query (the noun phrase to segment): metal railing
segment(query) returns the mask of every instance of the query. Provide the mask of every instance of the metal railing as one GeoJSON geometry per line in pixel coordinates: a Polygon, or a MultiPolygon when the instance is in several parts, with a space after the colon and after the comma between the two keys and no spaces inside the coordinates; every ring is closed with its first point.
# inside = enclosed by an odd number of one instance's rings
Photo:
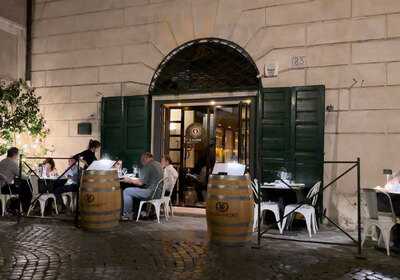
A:
{"type": "MultiPolygon", "coordinates": [[[[281,237],[283,238],[263,236],[270,228],[268,228],[261,232],[261,199],[258,199],[258,221],[257,244],[256,248],[260,248],[261,244],[261,238],[269,238],[281,240],[300,242],[325,244],[345,246],[352,246],[357,247],[357,252],[360,257],[362,252],[361,221],[361,192],[360,161],[360,157],[355,161],[324,161],[324,164],[351,164],[351,166],[322,188],[316,193],[298,203],[294,209],[285,215],[278,221],[273,224],[279,224],[286,218],[290,216],[296,212],[296,210],[305,205],[308,205],[310,200],[317,196],[321,195],[324,191],[350,172],[355,169],[357,177],[356,179],[357,191],[357,238],[352,237],[346,230],[341,227],[326,215],[324,210],[321,214],[324,218],[326,218],[328,222],[332,224],[337,228],[351,240],[353,244],[335,242],[312,240],[304,240],[288,238],[281,237]]],[[[280,178],[277,178],[282,182],[288,187],[290,188],[292,187],[280,178]]],[[[258,193],[261,194],[261,188],[259,183],[258,186],[258,193]]]]}
{"type": "MultiPolygon", "coordinates": [[[[50,158],[54,160],[69,160],[74,158],[60,157],[26,157],[22,154],[20,154],[19,165],[19,179],[22,180],[23,176],[22,174],[23,170],[23,166],[27,167],[30,173],[39,178],[41,177],[36,173],[35,169],[30,166],[27,162],[27,160],[44,160],[50,158]]],[[[68,166],[68,168],[64,170],[64,172],[55,179],[55,183],[60,180],[65,179],[65,175],[73,166],[77,166],[78,173],[77,175],[78,179],[76,183],[78,187],[75,204],[76,206],[75,212],[74,221],[75,226],[78,226],[79,214],[79,193],[81,173],[80,162],[79,160],[76,160],[76,164],[68,166]]],[[[44,193],[40,193],[33,201],[32,199],[29,205],[29,208],[37,202],[44,193]]],[[[21,211],[17,211],[17,222],[19,223],[22,215],[21,211]]]]}

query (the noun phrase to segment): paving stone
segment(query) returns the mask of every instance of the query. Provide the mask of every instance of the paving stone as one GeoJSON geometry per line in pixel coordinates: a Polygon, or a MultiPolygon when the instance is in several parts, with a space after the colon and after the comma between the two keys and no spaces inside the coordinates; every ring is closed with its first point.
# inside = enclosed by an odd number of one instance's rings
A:
{"type": "Polygon", "coordinates": [[[301,280],[326,279],[392,279],[400,274],[399,256],[387,257],[384,253],[374,250],[372,246],[366,248],[368,259],[364,261],[354,258],[355,248],[319,245],[272,240],[263,240],[261,249],[252,249],[251,245],[238,248],[215,246],[207,241],[205,218],[174,217],[167,222],[159,224],[149,221],[124,223],[109,233],[95,233],[85,232],[75,228],[72,223],[47,220],[22,220],[21,224],[5,219],[0,219],[0,244],[4,261],[0,265],[0,279],[122,279],[189,279],[193,280],[212,279],[297,279],[301,280]]]}

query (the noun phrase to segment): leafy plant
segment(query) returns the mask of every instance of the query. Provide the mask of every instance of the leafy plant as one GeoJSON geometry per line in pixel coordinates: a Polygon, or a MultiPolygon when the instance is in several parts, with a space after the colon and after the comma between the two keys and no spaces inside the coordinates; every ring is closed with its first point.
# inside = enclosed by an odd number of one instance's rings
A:
{"type": "Polygon", "coordinates": [[[45,127],[45,120],[40,112],[39,103],[41,98],[34,94],[34,88],[29,85],[23,80],[0,80],[0,154],[4,154],[9,147],[16,145],[16,137],[22,134],[31,136],[31,138],[40,139],[40,141],[46,137],[49,131],[45,127]]]}

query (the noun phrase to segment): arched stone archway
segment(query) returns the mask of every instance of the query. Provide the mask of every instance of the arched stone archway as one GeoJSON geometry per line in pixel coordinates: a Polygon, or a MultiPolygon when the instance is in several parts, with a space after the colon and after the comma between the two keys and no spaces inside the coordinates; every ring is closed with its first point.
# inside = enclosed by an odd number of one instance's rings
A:
{"type": "Polygon", "coordinates": [[[204,38],[190,41],[180,46],[169,53],[159,65],[153,76],[149,89],[150,94],[154,95],[169,94],[175,94],[197,92],[213,92],[232,91],[257,90],[260,84],[258,76],[259,72],[257,67],[251,57],[243,48],[232,42],[223,39],[213,38],[204,38]]]}

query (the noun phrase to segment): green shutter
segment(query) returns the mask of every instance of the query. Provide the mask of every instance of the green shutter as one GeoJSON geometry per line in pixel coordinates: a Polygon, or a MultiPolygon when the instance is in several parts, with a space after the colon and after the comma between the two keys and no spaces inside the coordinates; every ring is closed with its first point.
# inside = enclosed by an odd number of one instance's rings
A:
{"type": "Polygon", "coordinates": [[[259,104],[260,130],[259,135],[261,136],[260,143],[261,179],[264,182],[268,182],[272,180],[274,176],[274,173],[283,167],[289,169],[288,163],[290,159],[290,120],[291,96],[291,92],[289,88],[275,88],[262,90],[259,99],[259,104]]]}
{"type": "Polygon", "coordinates": [[[325,107],[324,92],[325,90],[323,86],[310,86],[306,87],[298,87],[292,88],[292,97],[295,102],[295,108],[292,112],[293,116],[292,137],[294,138],[294,149],[293,154],[294,172],[296,181],[303,182],[309,186],[322,179],[323,175],[324,147],[324,139],[325,107]]]}
{"type": "Polygon", "coordinates": [[[125,106],[124,137],[125,141],[123,159],[126,167],[131,167],[133,163],[137,164],[139,161],[141,153],[150,152],[150,117],[148,104],[149,100],[148,96],[131,96],[125,98],[125,106]]]}
{"type": "Polygon", "coordinates": [[[102,99],[101,139],[102,145],[102,155],[111,158],[119,158],[119,154],[122,146],[123,146],[123,139],[121,135],[123,121],[122,108],[123,101],[121,97],[108,97],[102,99]]]}
{"type": "Polygon", "coordinates": [[[149,100],[148,96],[130,96],[126,97],[111,97],[103,98],[102,103],[102,126],[101,130],[102,146],[102,154],[108,156],[113,159],[120,159],[124,161],[124,166],[130,168],[134,163],[137,164],[142,153],[146,151],[150,151],[150,127],[149,100]]]}
{"type": "Polygon", "coordinates": [[[294,176],[296,181],[305,183],[308,187],[318,180],[322,180],[323,174],[324,146],[324,86],[310,86],[306,87],[280,88],[272,88],[264,89],[260,92],[259,103],[259,107],[260,137],[259,146],[261,181],[268,182],[274,178],[274,173],[282,168],[288,169],[294,176]]]}

